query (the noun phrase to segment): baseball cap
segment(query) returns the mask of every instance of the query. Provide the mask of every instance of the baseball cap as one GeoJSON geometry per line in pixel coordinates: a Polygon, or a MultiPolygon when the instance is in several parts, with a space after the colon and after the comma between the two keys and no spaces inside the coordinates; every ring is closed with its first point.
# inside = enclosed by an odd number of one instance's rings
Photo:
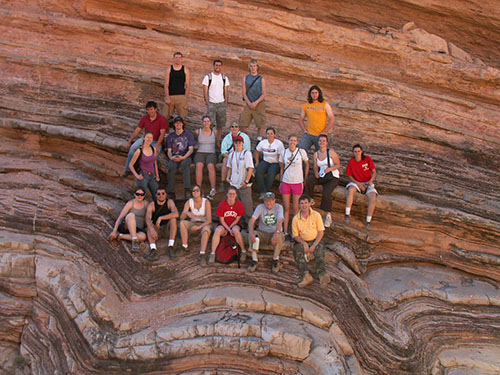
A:
{"type": "Polygon", "coordinates": [[[233,138],[233,142],[235,142],[239,141],[244,142],[243,137],[242,137],[238,135],[239,136],[234,136],[233,138]]]}
{"type": "Polygon", "coordinates": [[[268,199],[273,200],[275,199],[275,194],[272,192],[266,192],[263,196],[262,200],[263,199],[264,200],[268,199]]]}
{"type": "Polygon", "coordinates": [[[184,119],[180,116],[178,116],[174,118],[172,122],[175,123],[179,121],[183,123],[184,124],[185,124],[184,119]]]}

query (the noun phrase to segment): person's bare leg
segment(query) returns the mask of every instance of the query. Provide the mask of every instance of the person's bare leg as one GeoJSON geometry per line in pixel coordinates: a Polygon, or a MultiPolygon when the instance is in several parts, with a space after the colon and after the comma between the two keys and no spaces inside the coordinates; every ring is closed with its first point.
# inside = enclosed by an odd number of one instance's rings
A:
{"type": "Polygon", "coordinates": [[[182,220],[179,225],[181,238],[181,241],[183,245],[188,243],[188,232],[182,220]]]}
{"type": "Polygon", "coordinates": [[[351,186],[348,191],[346,199],[346,208],[350,210],[353,203],[354,197],[354,195],[357,189],[355,187],[351,186]]]}
{"type": "Polygon", "coordinates": [[[210,232],[203,229],[201,239],[201,243],[200,252],[205,254],[210,234],[210,232]]]}
{"type": "Polygon", "coordinates": [[[203,174],[203,167],[204,167],[203,163],[196,163],[196,168],[195,172],[196,178],[196,183],[198,186],[202,186],[203,174]]]}
{"type": "Polygon", "coordinates": [[[214,233],[212,240],[212,246],[211,253],[214,254],[215,254],[216,249],[220,242],[220,238],[222,233],[225,231],[224,228],[219,226],[220,227],[217,227],[214,233]]]}
{"type": "Polygon", "coordinates": [[[293,206],[293,216],[295,216],[299,211],[299,200],[300,196],[298,195],[293,195],[292,199],[293,203],[292,208],[293,206]]]}
{"type": "Polygon", "coordinates": [[[245,252],[246,250],[242,235],[239,228],[235,226],[234,228],[233,226],[233,230],[235,237],[236,241],[240,247],[242,252],[245,252]]]}
{"type": "Polygon", "coordinates": [[[287,233],[288,233],[288,229],[290,214],[290,194],[284,194],[282,195],[284,207],[284,232],[287,233]]]}
{"type": "Polygon", "coordinates": [[[228,156],[229,155],[225,154],[223,159],[223,163],[221,173],[221,182],[226,182],[227,175],[228,169],[227,164],[228,156]]]}
{"type": "Polygon", "coordinates": [[[170,219],[169,222],[169,240],[175,240],[175,239],[177,232],[177,220],[175,219],[170,219]]]}
{"type": "MultiPolygon", "coordinates": [[[[207,165],[208,172],[209,174],[209,178],[211,189],[215,189],[216,187],[216,174],[215,165],[210,163],[210,164],[207,165]]],[[[200,186],[201,186],[201,184],[197,184],[200,186]]]]}
{"type": "Polygon", "coordinates": [[[376,204],[376,193],[374,192],[372,192],[368,194],[368,205],[367,216],[369,216],[371,218],[373,215],[376,204]]]}
{"type": "Polygon", "coordinates": [[[127,227],[131,236],[131,239],[135,237],[137,237],[136,227],[136,223],[135,214],[133,213],[129,213],[126,217],[126,221],[127,227]]]}

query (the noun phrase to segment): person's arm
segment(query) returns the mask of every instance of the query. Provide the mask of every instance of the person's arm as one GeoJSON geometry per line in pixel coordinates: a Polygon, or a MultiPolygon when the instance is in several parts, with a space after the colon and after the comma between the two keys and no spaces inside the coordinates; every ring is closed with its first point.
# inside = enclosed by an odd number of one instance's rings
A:
{"type": "Polygon", "coordinates": [[[152,215],[155,209],[155,207],[154,202],[152,202],[148,205],[147,209],[145,219],[146,224],[148,228],[153,227],[154,225],[152,222],[152,215]]]}
{"type": "Polygon", "coordinates": [[[253,173],[254,168],[250,167],[251,168],[247,168],[247,175],[244,182],[245,186],[248,184],[253,173]]]}
{"type": "Polygon", "coordinates": [[[305,132],[303,133],[307,133],[307,131],[305,123],[305,118],[306,114],[304,110],[301,108],[300,116],[299,118],[299,122],[300,128],[305,132]]]}
{"type": "Polygon", "coordinates": [[[179,214],[176,206],[172,199],[168,199],[167,202],[168,208],[170,209],[171,213],[166,215],[160,216],[157,221],[156,225],[159,227],[161,223],[161,221],[174,219],[179,217],[179,214]]]}
{"type": "Polygon", "coordinates": [[[250,238],[252,243],[254,243],[256,239],[255,235],[254,226],[255,223],[257,219],[255,216],[252,216],[250,220],[249,219],[248,227],[250,238]]]}
{"type": "Polygon", "coordinates": [[[340,165],[340,160],[338,155],[334,150],[330,150],[329,157],[331,157],[333,161],[333,165],[325,170],[325,173],[328,173],[340,168],[341,164],[340,165]]]}
{"type": "Polygon", "coordinates": [[[327,103],[326,102],[325,107],[327,114],[327,125],[324,131],[325,134],[328,134],[330,130],[332,130],[335,121],[335,117],[334,115],[331,107],[329,103],[327,103]]]}
{"type": "Polygon", "coordinates": [[[189,207],[189,201],[190,200],[186,201],[182,212],[180,216],[180,220],[184,220],[188,217],[189,207]]]}
{"type": "Polygon", "coordinates": [[[231,227],[229,227],[231,231],[232,233],[232,229],[235,225],[239,224],[241,217],[242,216],[237,216],[236,218],[230,226],[231,227]]]}
{"type": "Polygon", "coordinates": [[[203,81],[204,82],[206,77],[207,82],[206,84],[204,83],[202,83],[203,87],[203,95],[205,104],[208,105],[209,101],[208,88],[208,82],[209,78],[208,75],[206,75],[203,81]]]}
{"type": "Polygon", "coordinates": [[[128,141],[127,149],[129,149],[134,139],[137,137],[141,130],[141,129],[138,125],[130,137],[128,141]]]}
{"type": "MultiPolygon", "coordinates": [[[[226,105],[228,104],[229,96],[229,85],[224,85],[225,101],[226,105]]],[[[227,76],[226,79],[228,79],[227,76]]]]}
{"type": "Polygon", "coordinates": [[[120,224],[123,219],[129,212],[132,206],[133,202],[132,200],[126,203],[126,204],[121,211],[116,221],[112,231],[109,237],[113,239],[117,238],[118,234],[118,228],[120,224]]]}
{"type": "Polygon", "coordinates": [[[232,233],[231,229],[227,224],[225,221],[224,217],[220,217],[220,222],[223,227],[229,232],[232,233]]]}
{"type": "Polygon", "coordinates": [[[141,180],[143,179],[143,176],[138,174],[134,166],[141,152],[141,151],[139,148],[134,154],[129,164],[129,168],[132,173],[135,177],[136,179],[141,180]]]}
{"type": "MultiPolygon", "coordinates": [[[[156,158],[155,159],[154,165],[155,173],[155,179],[158,183],[160,180],[160,178],[158,168],[158,164],[156,158]]],[[[155,157],[157,153],[155,151],[155,157]]]]}
{"type": "Polygon", "coordinates": [[[376,169],[373,169],[371,172],[371,177],[369,181],[368,180],[369,185],[372,185],[374,182],[377,174],[376,169]]]}
{"type": "Polygon", "coordinates": [[[264,100],[265,100],[267,93],[266,89],[266,85],[264,77],[261,78],[262,89],[262,93],[260,97],[254,102],[253,101],[254,108],[261,102],[264,100]]]}
{"type": "Polygon", "coordinates": [[[188,68],[184,67],[185,75],[185,93],[186,99],[189,95],[190,91],[190,72],[188,68]]]}
{"type": "Polygon", "coordinates": [[[171,103],[169,92],[169,88],[170,72],[170,66],[166,69],[165,76],[164,90],[165,92],[165,103],[168,105],[172,104],[171,103]]]}
{"type": "Polygon", "coordinates": [[[243,76],[242,83],[242,96],[246,103],[250,108],[251,104],[251,103],[248,97],[247,98],[246,85],[246,76],[243,76]]]}
{"type": "Polygon", "coordinates": [[[284,163],[280,161],[279,163],[280,165],[280,183],[283,179],[284,167],[284,163]]]}
{"type": "Polygon", "coordinates": [[[167,155],[170,160],[173,160],[172,148],[170,147],[171,148],[167,148],[167,155]]]}
{"type": "Polygon", "coordinates": [[[204,227],[212,224],[212,219],[211,204],[209,200],[207,198],[205,201],[205,222],[203,222],[200,226],[199,225],[200,229],[204,227]]]}
{"type": "Polygon", "coordinates": [[[188,158],[194,151],[194,147],[193,146],[189,146],[188,149],[187,153],[181,157],[180,156],[180,160],[184,160],[188,158]]]}
{"type": "Polygon", "coordinates": [[[309,170],[310,168],[308,159],[303,159],[305,164],[305,168],[304,183],[305,181],[305,180],[309,174],[309,170]]]}
{"type": "Polygon", "coordinates": [[[258,149],[256,149],[255,152],[254,157],[254,161],[255,159],[254,164],[254,165],[256,169],[258,165],[260,160],[260,153],[258,149]]]}
{"type": "Polygon", "coordinates": [[[317,246],[318,246],[324,235],[324,231],[318,231],[318,234],[312,245],[310,246],[309,251],[311,253],[313,253],[315,250],[317,246]]]}
{"type": "MultiPolygon", "coordinates": [[[[319,173],[319,169],[317,163],[317,156],[318,152],[316,151],[313,156],[313,166],[314,174],[317,179],[320,178],[319,173]]],[[[307,177],[307,174],[306,175],[307,177]]]]}
{"type": "Polygon", "coordinates": [[[160,129],[160,134],[156,144],[155,147],[157,153],[159,152],[162,145],[163,144],[166,132],[166,129],[160,129]]]}

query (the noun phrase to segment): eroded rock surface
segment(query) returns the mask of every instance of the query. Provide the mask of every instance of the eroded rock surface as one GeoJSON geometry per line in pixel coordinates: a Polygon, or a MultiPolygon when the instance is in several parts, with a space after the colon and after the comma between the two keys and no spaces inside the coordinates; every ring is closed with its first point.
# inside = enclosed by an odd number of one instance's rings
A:
{"type": "Polygon", "coordinates": [[[0,126],[0,208],[0,372],[8,374],[423,374],[495,374],[500,372],[500,188],[500,135],[499,8],[496,1],[373,2],[225,1],[74,1],[2,2],[0,6],[0,126]],[[236,119],[242,109],[241,82],[249,58],[258,58],[269,85],[268,123],[277,128],[280,139],[299,132],[298,112],[312,83],[321,86],[337,117],[332,140],[345,168],[352,144],[362,143],[377,165],[380,196],[370,234],[361,227],[367,202],[357,198],[350,226],[343,226],[344,189],[340,186],[334,193],[334,225],[326,232],[328,270],[333,280],[325,291],[316,284],[300,290],[292,250],[283,252],[284,267],[277,276],[270,272],[271,257],[265,255],[254,275],[234,267],[199,267],[195,249],[171,262],[164,254],[153,263],[129,252],[129,245],[106,240],[119,211],[133,190],[134,181],[119,178],[125,158],[126,140],[138,122],[146,100],[163,101],[163,75],[174,51],[182,51],[193,75],[187,126],[196,129],[205,110],[200,83],[215,58],[222,58],[231,83],[228,119],[236,119]]]}

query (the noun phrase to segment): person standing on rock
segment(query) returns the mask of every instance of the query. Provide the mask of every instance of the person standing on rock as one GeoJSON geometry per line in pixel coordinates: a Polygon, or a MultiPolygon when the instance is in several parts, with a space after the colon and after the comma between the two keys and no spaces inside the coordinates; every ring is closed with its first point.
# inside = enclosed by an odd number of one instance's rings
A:
{"type": "Polygon", "coordinates": [[[175,258],[174,246],[174,242],[177,231],[177,218],[180,216],[173,200],[167,198],[167,194],[164,187],[157,188],[157,194],[156,201],[152,202],[148,205],[146,215],[147,235],[150,246],[150,251],[146,258],[152,260],[156,258],[158,252],[156,242],[160,239],[166,237],[168,232],[169,242],[168,240],[167,254],[171,260],[175,258]]]}
{"type": "Polygon", "coordinates": [[[313,85],[309,90],[308,95],[308,102],[302,106],[299,120],[299,124],[304,133],[299,143],[298,147],[308,151],[312,145],[315,145],[315,151],[319,150],[318,137],[321,133],[328,134],[333,127],[335,119],[331,106],[324,100],[321,89],[317,86],[313,85]],[[305,120],[307,116],[307,125],[306,127],[305,120]]]}
{"type": "Polygon", "coordinates": [[[252,257],[252,261],[248,268],[248,272],[254,272],[258,264],[258,258],[257,253],[261,245],[269,244],[274,246],[272,273],[278,273],[281,267],[279,259],[280,253],[284,243],[283,224],[284,220],[283,209],[281,205],[276,203],[275,194],[271,192],[266,192],[263,196],[264,203],[257,206],[248,224],[249,234],[249,247],[252,257]],[[258,230],[254,230],[254,225],[258,219],[258,230]]]}
{"type": "Polygon", "coordinates": [[[146,108],[147,114],[142,117],[137,127],[129,139],[127,147],[129,149],[124,172],[121,176],[126,177],[131,174],[129,165],[135,152],[140,148],[143,142],[142,137],[138,138],[132,145],[132,141],[138,136],[142,129],[146,131],[151,131],[153,134],[153,140],[152,145],[155,147],[157,156],[163,142],[168,125],[165,117],[157,112],[157,104],[153,101],[147,101],[146,108]]]}
{"type": "Polygon", "coordinates": [[[366,229],[370,231],[370,226],[376,203],[376,198],[378,194],[374,184],[377,174],[374,163],[371,157],[364,154],[362,147],[358,143],[352,147],[354,156],[349,161],[346,170],[346,174],[349,178],[351,182],[346,185],[346,203],[344,224],[348,224],[350,220],[350,212],[354,197],[356,191],[367,196],[368,198],[368,206],[365,224],[366,229]]]}
{"type": "Polygon", "coordinates": [[[237,135],[243,138],[243,148],[251,153],[251,142],[249,136],[245,133],[240,131],[237,121],[232,121],[230,127],[230,131],[223,139],[221,145],[221,155],[223,160],[222,165],[221,176],[221,180],[219,188],[219,192],[224,192],[227,190],[226,181],[228,168],[227,167],[227,163],[228,157],[230,152],[234,151],[234,140],[237,135]]]}
{"type": "Polygon", "coordinates": [[[321,241],[323,237],[325,228],[320,213],[311,209],[311,204],[312,198],[307,195],[302,195],[299,200],[299,213],[292,219],[292,234],[295,241],[293,249],[295,260],[302,280],[298,284],[299,287],[305,287],[313,282],[313,278],[307,267],[307,263],[314,258],[321,287],[325,288],[330,281],[330,276],[326,273],[324,261],[325,253],[325,248],[321,241]]]}
{"type": "Polygon", "coordinates": [[[222,68],[222,61],[217,59],[213,63],[213,72],[206,75],[202,81],[205,105],[207,105],[207,113],[210,117],[212,124],[216,124],[217,128],[217,139],[220,144],[222,136],[222,130],[226,123],[226,110],[228,102],[229,94],[228,90],[230,85],[228,77],[221,72],[222,68]]]}
{"type": "Polygon", "coordinates": [[[132,242],[131,252],[137,252],[139,249],[139,241],[143,241],[146,240],[146,234],[144,233],[145,223],[145,219],[148,202],[145,198],[145,190],[141,188],[137,188],[135,192],[133,200],[128,201],[120,213],[116,221],[112,232],[108,238],[112,239],[127,240],[132,242]]]}
{"type": "Polygon", "coordinates": [[[253,59],[249,62],[248,66],[250,73],[243,77],[242,88],[242,96],[245,103],[245,106],[239,117],[240,128],[244,131],[248,128],[252,120],[253,119],[258,130],[258,135],[257,140],[260,141],[263,139],[266,120],[266,105],[265,101],[266,95],[266,81],[258,72],[260,67],[257,60],[253,59]]]}
{"type": "Polygon", "coordinates": [[[176,174],[179,166],[183,174],[183,182],[186,200],[190,197],[191,183],[191,173],[190,169],[191,161],[191,156],[194,150],[195,142],[194,135],[189,131],[185,129],[185,123],[183,118],[178,116],[174,120],[175,131],[169,134],[166,139],[167,155],[169,159],[168,164],[168,191],[169,197],[174,197],[175,195],[176,174]]]}
{"type": "Polygon", "coordinates": [[[156,149],[152,146],[153,136],[152,132],[146,131],[144,138],[143,145],[134,154],[129,166],[132,173],[136,178],[136,186],[145,190],[149,189],[152,199],[156,199],[156,192],[160,179],[158,171],[156,152],[156,149]],[[139,171],[137,170],[135,165],[138,160],[139,171]]]}
{"type": "Polygon", "coordinates": [[[181,52],[175,52],[173,56],[174,64],[166,69],[164,89],[165,91],[165,102],[168,107],[168,118],[173,117],[176,110],[177,115],[185,119],[188,113],[188,99],[190,88],[190,74],[189,69],[182,65],[183,56],[181,52]]]}

